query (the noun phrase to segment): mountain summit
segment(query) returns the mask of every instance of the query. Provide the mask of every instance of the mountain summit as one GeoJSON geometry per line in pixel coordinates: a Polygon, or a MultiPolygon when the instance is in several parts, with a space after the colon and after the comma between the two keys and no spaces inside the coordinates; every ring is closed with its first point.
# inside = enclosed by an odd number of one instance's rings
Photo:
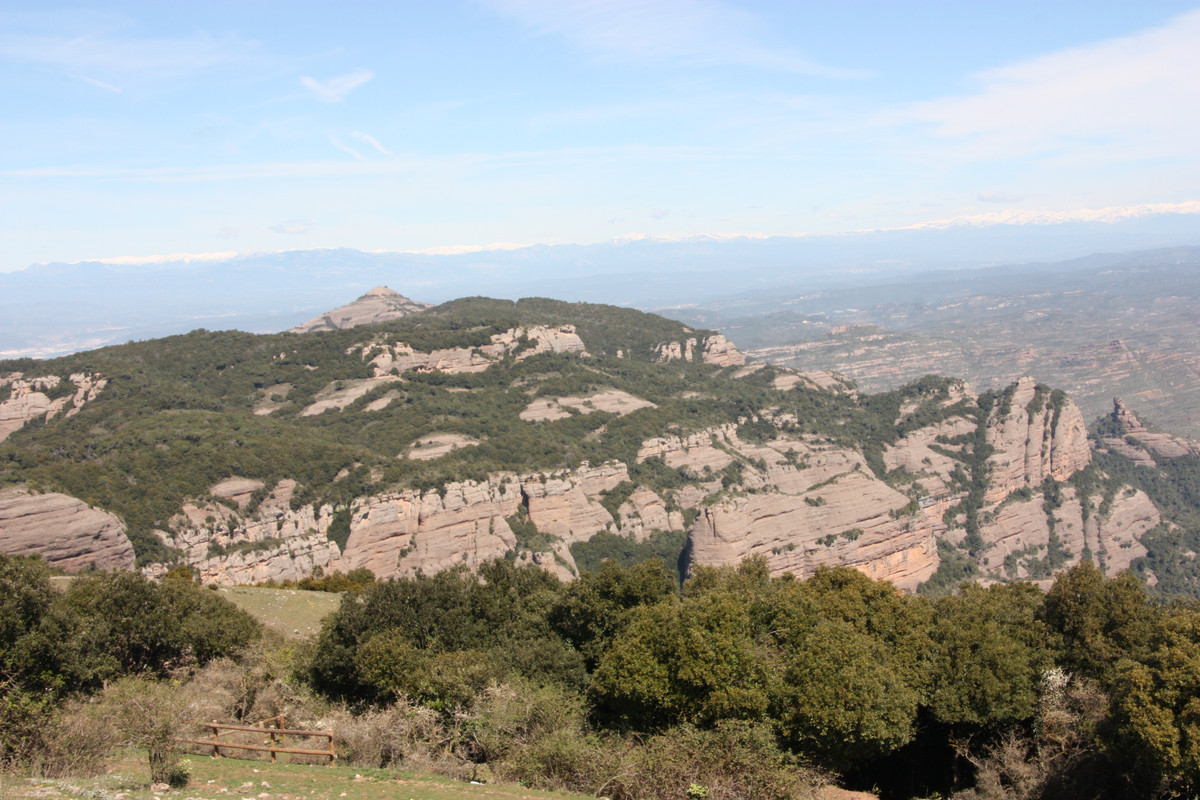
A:
{"type": "Polygon", "coordinates": [[[363,325],[391,321],[430,308],[430,305],[414,301],[385,286],[377,286],[353,302],[330,311],[291,329],[289,332],[298,333],[352,328],[363,325]]]}

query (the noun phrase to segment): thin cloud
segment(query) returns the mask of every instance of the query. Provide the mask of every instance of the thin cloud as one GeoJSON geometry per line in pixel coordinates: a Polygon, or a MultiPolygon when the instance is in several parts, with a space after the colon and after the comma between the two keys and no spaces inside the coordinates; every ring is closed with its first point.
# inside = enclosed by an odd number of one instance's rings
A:
{"type": "Polygon", "coordinates": [[[293,219],[269,227],[269,229],[277,233],[292,235],[301,235],[309,233],[315,226],[307,220],[293,219]]]}
{"type": "Polygon", "coordinates": [[[86,76],[80,75],[79,79],[95,87],[100,88],[113,93],[123,93],[122,89],[114,85],[86,76]]]}
{"type": "Polygon", "coordinates": [[[760,42],[758,17],[749,12],[715,0],[690,0],[683,2],[668,0],[582,0],[568,3],[539,0],[480,0],[483,4],[504,15],[513,18],[539,35],[560,36],[573,46],[601,60],[677,62],[694,65],[741,65],[794,73],[837,78],[864,77],[864,72],[833,67],[817,63],[797,53],[768,46],[760,42]]]}
{"type": "Polygon", "coordinates": [[[1177,17],[1164,26],[1131,35],[1045,55],[975,75],[978,92],[919,103],[907,108],[902,116],[927,127],[941,140],[955,140],[967,157],[987,158],[1056,153],[1100,152],[1115,158],[1132,158],[1200,155],[1200,139],[1194,135],[1200,124],[1200,82],[1186,77],[1200,74],[1200,10],[1177,17]]]}
{"type": "Polygon", "coordinates": [[[391,152],[386,149],[377,139],[369,134],[361,132],[351,132],[351,136],[372,146],[383,155],[391,155],[391,152]]]}
{"type": "Polygon", "coordinates": [[[216,235],[217,238],[224,239],[229,239],[238,238],[240,234],[239,229],[235,227],[224,227],[216,235]]]}
{"type": "Polygon", "coordinates": [[[344,143],[337,137],[330,136],[329,139],[330,143],[337,149],[352,156],[356,159],[362,161],[368,160],[360,153],[344,143]]]}
{"type": "Polygon", "coordinates": [[[56,27],[69,26],[70,32],[48,34],[11,30],[0,35],[0,59],[55,68],[101,88],[120,91],[111,79],[144,82],[170,80],[215,67],[243,63],[256,55],[256,44],[231,35],[216,37],[201,32],[187,37],[139,37],[122,33],[126,23],[106,17],[79,15],[65,22],[55,21],[56,27]],[[98,74],[110,80],[91,77],[98,74]]]}
{"type": "Polygon", "coordinates": [[[373,71],[366,69],[361,69],[322,82],[308,76],[301,76],[300,83],[322,101],[329,103],[340,102],[350,93],[372,79],[374,75],[373,71]]]}

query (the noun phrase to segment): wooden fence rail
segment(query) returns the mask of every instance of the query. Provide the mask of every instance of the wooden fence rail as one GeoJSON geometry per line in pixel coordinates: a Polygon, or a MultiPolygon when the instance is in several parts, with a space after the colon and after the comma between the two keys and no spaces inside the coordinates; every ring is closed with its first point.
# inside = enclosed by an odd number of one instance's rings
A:
{"type": "Polygon", "coordinates": [[[223,758],[222,749],[234,749],[270,753],[270,762],[275,763],[279,753],[319,756],[328,758],[330,767],[335,763],[336,755],[333,746],[333,733],[298,730],[285,728],[283,715],[247,725],[233,725],[214,723],[203,724],[212,731],[212,738],[207,740],[191,739],[177,739],[182,743],[211,746],[213,758],[223,758]],[[286,747],[286,736],[301,737],[322,737],[327,740],[328,748],[321,750],[286,747]],[[234,732],[247,732],[265,734],[270,742],[263,744],[246,744],[221,740],[221,735],[234,732]],[[273,723],[273,727],[267,723],[273,723]]]}

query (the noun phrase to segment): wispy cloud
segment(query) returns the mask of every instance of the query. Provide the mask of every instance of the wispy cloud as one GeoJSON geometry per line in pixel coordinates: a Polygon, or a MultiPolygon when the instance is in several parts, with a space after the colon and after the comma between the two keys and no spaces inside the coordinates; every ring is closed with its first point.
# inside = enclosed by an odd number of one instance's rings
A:
{"type": "Polygon", "coordinates": [[[354,149],[343,142],[336,136],[330,136],[329,139],[330,143],[337,149],[348,154],[358,160],[363,161],[367,160],[364,156],[354,149]]]}
{"type": "Polygon", "coordinates": [[[392,155],[373,135],[361,132],[351,132],[351,136],[372,146],[383,155],[392,155]]]}
{"type": "Polygon", "coordinates": [[[350,93],[372,79],[374,75],[373,71],[366,69],[360,69],[353,72],[338,76],[322,82],[308,76],[301,76],[300,83],[308,89],[320,100],[327,103],[340,102],[350,93]]]}
{"type": "Polygon", "coordinates": [[[129,23],[111,16],[82,14],[65,19],[49,18],[39,23],[44,26],[55,25],[55,33],[42,33],[9,26],[7,31],[0,33],[0,59],[52,68],[104,89],[122,91],[113,81],[136,81],[140,83],[169,80],[215,67],[241,63],[255,56],[257,45],[234,35],[216,37],[203,32],[183,37],[161,37],[139,36],[128,31],[129,23]]]}
{"type": "Polygon", "coordinates": [[[113,93],[122,93],[122,89],[109,83],[92,78],[88,76],[81,75],[77,77],[84,82],[89,84],[95,87],[100,88],[113,93]]]}
{"type": "Polygon", "coordinates": [[[759,19],[751,12],[714,0],[578,0],[572,3],[541,0],[479,0],[484,5],[513,18],[539,35],[559,36],[578,49],[602,60],[676,62],[692,65],[743,65],[773,70],[835,78],[862,77],[863,72],[816,63],[802,54],[764,44],[759,19]]]}
{"type": "Polygon", "coordinates": [[[310,221],[299,219],[290,219],[268,228],[276,233],[292,235],[301,235],[309,233],[315,226],[310,221]]]}
{"type": "Polygon", "coordinates": [[[1200,82],[1192,77],[1200,74],[1200,11],[1193,11],[1152,30],[1048,54],[976,75],[972,80],[980,88],[972,94],[941,98],[912,105],[901,116],[925,126],[944,144],[949,139],[960,145],[959,153],[968,157],[993,158],[1058,153],[1102,152],[1121,159],[1200,154],[1200,138],[1194,134],[1200,124],[1200,82]]]}
{"type": "Polygon", "coordinates": [[[235,227],[223,227],[216,235],[217,238],[224,239],[233,239],[239,237],[240,233],[239,229],[235,227]]]}

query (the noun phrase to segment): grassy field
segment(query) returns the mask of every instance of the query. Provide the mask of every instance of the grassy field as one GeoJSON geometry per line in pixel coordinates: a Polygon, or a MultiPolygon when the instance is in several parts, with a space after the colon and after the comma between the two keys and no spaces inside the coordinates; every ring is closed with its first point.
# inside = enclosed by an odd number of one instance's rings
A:
{"type": "Polygon", "coordinates": [[[337,609],[341,599],[341,594],[291,589],[277,589],[242,586],[230,587],[221,587],[218,591],[221,596],[233,602],[254,616],[267,627],[289,638],[306,638],[318,632],[323,618],[337,609]]]}
{"type": "Polygon", "coordinates": [[[465,783],[444,778],[396,771],[336,766],[315,766],[199,756],[184,757],[192,778],[188,785],[179,789],[155,791],[148,783],[148,770],[144,757],[130,753],[114,763],[111,774],[92,779],[29,779],[0,775],[0,800],[190,800],[440,800],[584,800],[588,796],[532,790],[521,786],[465,783]]]}

